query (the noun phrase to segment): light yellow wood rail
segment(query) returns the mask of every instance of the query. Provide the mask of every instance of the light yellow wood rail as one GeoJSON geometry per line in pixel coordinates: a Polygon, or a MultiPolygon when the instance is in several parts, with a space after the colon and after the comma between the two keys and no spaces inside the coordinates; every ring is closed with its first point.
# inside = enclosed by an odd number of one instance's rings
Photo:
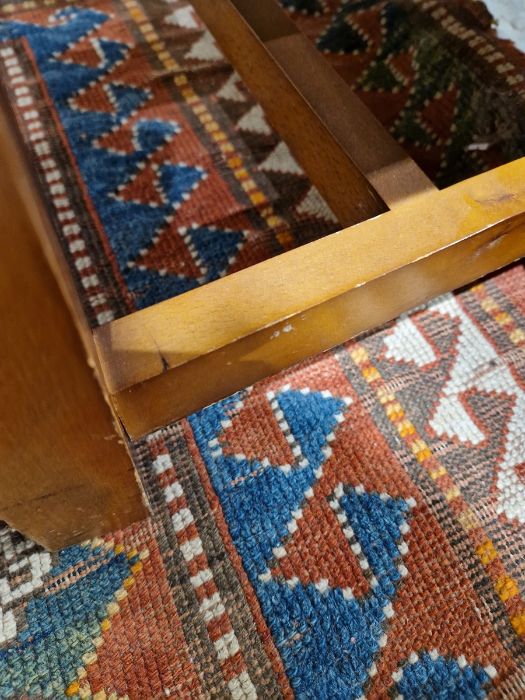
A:
{"type": "Polygon", "coordinates": [[[455,289],[525,255],[525,158],[440,191],[432,192],[367,221],[101,327],[94,335],[104,379],[116,413],[130,436],[136,438],[150,430],[187,415],[254,382],[383,323],[438,294],[455,289]]]}

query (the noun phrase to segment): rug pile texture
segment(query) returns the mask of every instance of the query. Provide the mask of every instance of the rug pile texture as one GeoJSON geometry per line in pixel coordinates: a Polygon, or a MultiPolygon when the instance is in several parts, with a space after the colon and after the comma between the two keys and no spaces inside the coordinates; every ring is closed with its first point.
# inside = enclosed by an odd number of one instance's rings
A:
{"type": "MultiPolygon", "coordinates": [[[[248,389],[131,445],[152,513],[148,521],[52,555],[6,527],[0,531],[0,698],[193,698],[525,698],[525,271],[517,265],[456,295],[447,295],[382,329],[248,389]]],[[[87,317],[93,327],[178,294],[337,230],[338,222],[186,2],[153,0],[20,0],[0,7],[0,77],[31,158],[87,317]]],[[[284,6],[378,117],[440,187],[525,154],[525,59],[514,47],[497,39],[482,4],[455,0],[281,0],[284,6]]]]}

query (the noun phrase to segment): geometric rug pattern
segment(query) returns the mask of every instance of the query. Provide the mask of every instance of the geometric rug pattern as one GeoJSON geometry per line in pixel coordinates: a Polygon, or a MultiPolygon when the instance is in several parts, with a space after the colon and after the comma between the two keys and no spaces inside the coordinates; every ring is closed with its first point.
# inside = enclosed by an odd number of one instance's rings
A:
{"type": "MultiPolygon", "coordinates": [[[[52,555],[6,527],[0,528],[0,696],[8,698],[362,698],[525,698],[525,270],[518,264],[458,294],[442,297],[377,331],[259,383],[131,445],[150,508],[150,518],[121,531],[52,555]]],[[[339,228],[336,219],[185,0],[152,0],[19,0],[0,7],[0,76],[90,325],[99,325],[301,245],[339,228]]],[[[281,0],[284,7],[392,133],[440,186],[524,154],[523,56],[492,34],[486,13],[479,3],[425,0],[281,0]]]]}

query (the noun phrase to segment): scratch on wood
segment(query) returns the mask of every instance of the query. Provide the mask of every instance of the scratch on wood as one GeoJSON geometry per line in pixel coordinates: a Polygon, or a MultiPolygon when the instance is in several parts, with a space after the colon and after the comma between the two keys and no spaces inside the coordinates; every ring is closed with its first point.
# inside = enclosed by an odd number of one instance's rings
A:
{"type": "Polygon", "coordinates": [[[503,203],[513,200],[517,200],[517,197],[515,193],[508,192],[504,192],[499,195],[491,197],[486,199],[480,200],[473,200],[484,207],[488,205],[493,206],[497,206],[503,203]]]}
{"type": "Polygon", "coordinates": [[[170,370],[171,368],[170,364],[169,363],[159,347],[155,337],[152,336],[152,340],[154,344],[161,362],[162,366],[162,372],[164,373],[170,370]]]}

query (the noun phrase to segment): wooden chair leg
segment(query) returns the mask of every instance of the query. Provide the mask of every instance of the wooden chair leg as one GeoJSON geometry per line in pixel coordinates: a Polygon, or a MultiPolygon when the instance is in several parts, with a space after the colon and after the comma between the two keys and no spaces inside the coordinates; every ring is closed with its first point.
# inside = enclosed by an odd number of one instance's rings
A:
{"type": "Polygon", "coordinates": [[[0,519],[50,549],[54,550],[126,525],[144,517],[146,513],[132,463],[116,433],[110,413],[93,373],[86,361],[85,353],[70,315],[14,184],[13,172],[0,167],[0,250],[0,322],[2,330],[2,356],[0,367],[0,519]]]}

